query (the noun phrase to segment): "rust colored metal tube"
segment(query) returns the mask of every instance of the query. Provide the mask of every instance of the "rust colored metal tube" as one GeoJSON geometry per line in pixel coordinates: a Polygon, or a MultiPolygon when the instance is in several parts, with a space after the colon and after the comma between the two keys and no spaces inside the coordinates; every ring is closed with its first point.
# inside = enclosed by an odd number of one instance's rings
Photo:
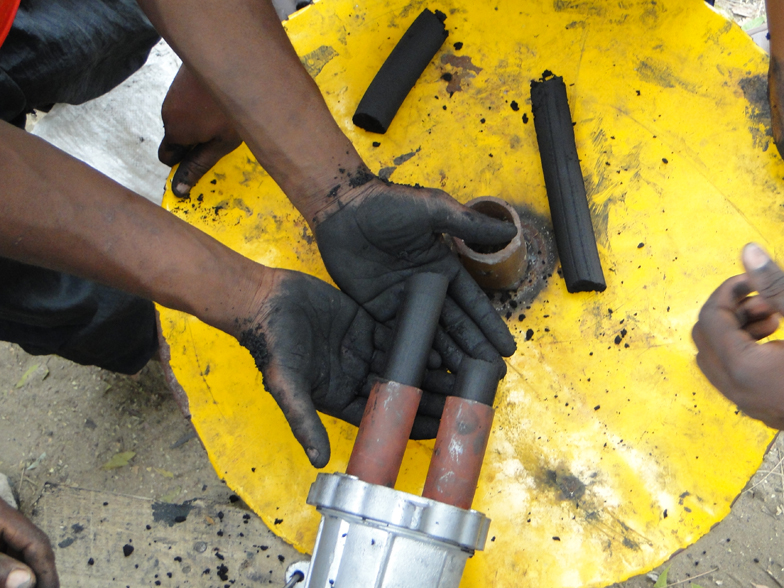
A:
{"type": "Polygon", "coordinates": [[[346,473],[357,477],[362,481],[393,488],[399,472],[409,436],[413,425],[422,393],[421,389],[394,382],[377,382],[371,391],[348,465],[346,473]]]}
{"type": "Polygon", "coordinates": [[[449,397],[446,402],[423,492],[424,497],[465,509],[470,509],[473,501],[494,416],[494,409],[486,404],[456,397],[449,397]]]}
{"type": "Polygon", "coordinates": [[[474,498],[494,416],[493,404],[499,379],[499,369],[495,364],[466,357],[461,363],[454,391],[456,395],[448,398],[442,415],[437,437],[423,492],[424,497],[465,509],[470,509],[474,498]]]}
{"type": "Polygon", "coordinates": [[[411,433],[422,393],[419,388],[425,372],[427,357],[430,351],[448,286],[448,279],[443,275],[432,273],[422,273],[411,276],[406,283],[403,301],[397,315],[392,346],[389,352],[384,374],[386,381],[376,383],[370,393],[346,472],[365,482],[394,488],[408,440],[411,433]]]}

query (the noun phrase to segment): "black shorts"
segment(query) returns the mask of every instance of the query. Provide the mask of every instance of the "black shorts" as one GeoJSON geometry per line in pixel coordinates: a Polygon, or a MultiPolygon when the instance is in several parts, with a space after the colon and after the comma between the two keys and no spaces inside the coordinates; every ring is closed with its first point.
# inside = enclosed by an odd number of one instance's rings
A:
{"type": "MultiPolygon", "coordinates": [[[[102,95],[122,82],[144,64],[151,48],[160,38],[134,0],[22,0],[11,30],[0,50],[0,119],[24,127],[25,115],[35,109],[46,110],[56,103],[79,104],[102,95]]],[[[142,368],[157,350],[156,316],[153,303],[88,280],[0,258],[0,339],[18,344],[30,354],[56,354],[81,364],[94,365],[117,372],[131,374],[142,368]]],[[[2,203],[3,180],[0,176],[0,199],[2,203]]]]}

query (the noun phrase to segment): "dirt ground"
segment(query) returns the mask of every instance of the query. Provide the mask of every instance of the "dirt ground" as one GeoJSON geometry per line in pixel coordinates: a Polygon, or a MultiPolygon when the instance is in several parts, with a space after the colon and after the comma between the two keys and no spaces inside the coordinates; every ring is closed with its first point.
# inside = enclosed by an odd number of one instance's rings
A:
{"type": "Polygon", "coordinates": [[[19,497],[22,511],[47,532],[54,546],[64,588],[151,585],[216,587],[216,565],[228,565],[233,573],[243,564],[244,578],[232,576],[232,586],[267,584],[283,586],[285,567],[303,557],[271,533],[218,478],[189,422],[184,418],[167,387],[160,364],[152,361],[134,378],[91,367],[84,367],[54,356],[32,357],[13,344],[0,343],[0,471],[8,476],[19,497]],[[185,541],[194,548],[183,550],[178,557],[203,553],[208,543],[219,553],[239,552],[243,560],[232,567],[231,561],[181,565],[178,570],[195,568],[177,581],[160,580],[149,570],[165,565],[163,560],[122,571],[123,558],[114,557],[135,535],[139,546],[138,529],[151,528],[161,542],[171,547],[185,541]],[[155,509],[166,503],[190,504],[204,513],[200,527],[189,518],[186,537],[160,522],[155,509]],[[66,534],[70,528],[89,528],[90,547],[82,547],[66,534]],[[109,469],[103,467],[118,453],[130,458],[125,466],[109,469]],[[111,577],[100,574],[97,564],[84,565],[88,558],[95,562],[105,561],[115,572],[111,577]],[[102,505],[114,505],[123,499],[124,509],[106,509],[94,526],[86,521],[97,518],[102,505]],[[53,502],[47,499],[53,488],[73,490],[53,502]],[[240,519],[242,535],[228,532],[231,517],[240,519]],[[97,508],[79,507],[89,494],[97,508]],[[259,552],[255,567],[250,565],[250,551],[259,552]],[[109,528],[101,532],[99,521],[109,528]]]}

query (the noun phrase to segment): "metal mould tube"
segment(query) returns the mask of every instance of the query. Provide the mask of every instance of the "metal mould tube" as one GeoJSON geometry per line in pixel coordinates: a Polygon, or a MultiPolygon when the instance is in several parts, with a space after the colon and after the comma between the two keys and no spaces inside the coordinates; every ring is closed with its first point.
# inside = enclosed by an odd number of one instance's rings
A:
{"type": "Polygon", "coordinates": [[[377,382],[371,390],[347,469],[347,474],[354,476],[366,482],[392,488],[395,484],[402,462],[409,436],[413,426],[422,393],[418,388],[393,382],[377,382]]]}
{"type": "Polygon", "coordinates": [[[465,509],[471,509],[494,417],[493,403],[499,379],[499,369],[491,363],[466,357],[461,364],[453,396],[446,400],[430,465],[423,492],[424,497],[465,509]]]}
{"type": "Polygon", "coordinates": [[[456,397],[449,397],[446,402],[423,492],[423,497],[466,509],[470,509],[473,501],[494,416],[494,408],[481,403],[456,397]]]}
{"type": "Polygon", "coordinates": [[[485,215],[513,223],[517,229],[517,235],[503,248],[494,251],[492,247],[467,243],[455,237],[454,241],[462,263],[480,286],[487,290],[508,290],[518,287],[526,275],[527,264],[527,249],[523,235],[523,230],[518,213],[506,202],[499,198],[487,196],[474,199],[466,203],[467,206],[485,215]]]}
{"type": "Polygon", "coordinates": [[[384,375],[388,381],[376,383],[371,391],[346,472],[366,482],[394,488],[422,393],[420,388],[448,285],[448,279],[441,274],[422,273],[411,276],[406,282],[404,298],[397,316],[393,341],[384,375]]]}

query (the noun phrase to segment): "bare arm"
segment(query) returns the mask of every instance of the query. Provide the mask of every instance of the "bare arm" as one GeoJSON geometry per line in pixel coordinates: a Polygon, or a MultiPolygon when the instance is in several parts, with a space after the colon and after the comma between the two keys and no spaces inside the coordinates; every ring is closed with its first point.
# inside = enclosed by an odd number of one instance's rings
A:
{"type": "Polygon", "coordinates": [[[227,0],[223,2],[188,0],[138,0],[152,21],[233,123],[258,160],[311,225],[327,268],[341,289],[366,308],[379,322],[394,318],[404,280],[417,271],[436,271],[450,278],[449,302],[442,321],[448,334],[439,337],[438,349],[451,369],[457,369],[463,352],[488,361],[500,361],[500,354],[509,355],[515,351],[514,339],[483,293],[440,239],[442,232],[488,244],[506,243],[515,235],[514,227],[471,211],[440,190],[412,190],[404,186],[386,185],[372,175],[333,119],[317,87],[300,62],[268,0],[227,0]],[[387,229],[381,232],[370,227],[375,223],[387,229]]]}
{"type": "Polygon", "coordinates": [[[43,141],[5,123],[0,123],[0,175],[3,179],[2,197],[3,221],[0,225],[0,255],[21,261],[89,278],[194,315],[223,330],[232,332],[232,320],[238,316],[248,316],[268,269],[245,258],[198,230],[43,141]]]}
{"type": "MultiPolygon", "coordinates": [[[[375,364],[383,365],[383,353],[389,333],[346,295],[321,281],[300,273],[265,267],[250,260],[41,140],[0,121],[0,209],[4,214],[0,227],[0,256],[90,278],[191,314],[237,338],[250,353],[264,377],[264,387],[276,399],[313,465],[323,467],[330,458],[329,438],[315,410],[358,424],[366,403],[364,387],[375,364]]],[[[434,437],[440,412],[420,416],[420,434],[434,437]]]]}
{"type": "Polygon", "coordinates": [[[264,168],[274,179],[309,223],[324,205],[331,190],[339,185],[336,196],[345,193],[349,188],[344,169],[353,174],[365,166],[351,143],[333,119],[315,83],[302,66],[270,2],[266,0],[223,0],[219,2],[190,0],[138,0],[155,26],[214,97],[236,126],[239,133],[264,168]]]}

